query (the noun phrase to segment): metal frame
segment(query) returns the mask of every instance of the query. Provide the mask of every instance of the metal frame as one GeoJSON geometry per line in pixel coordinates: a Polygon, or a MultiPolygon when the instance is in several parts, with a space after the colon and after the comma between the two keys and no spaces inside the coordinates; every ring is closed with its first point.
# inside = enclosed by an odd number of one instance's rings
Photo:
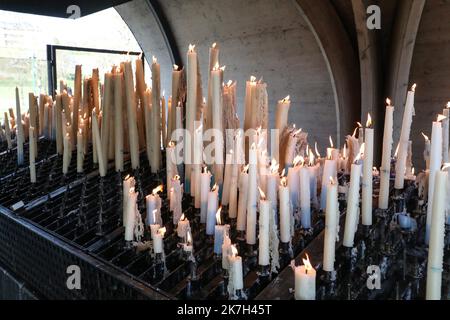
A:
{"type": "Polygon", "coordinates": [[[91,52],[97,53],[116,54],[125,55],[127,54],[136,56],[140,55],[144,63],[145,56],[144,52],[121,51],[119,50],[101,49],[81,47],[64,46],[58,45],[47,45],[47,58],[48,80],[48,94],[53,96],[58,87],[57,84],[57,65],[56,67],[57,59],[56,54],[58,50],[72,51],[91,52]]]}

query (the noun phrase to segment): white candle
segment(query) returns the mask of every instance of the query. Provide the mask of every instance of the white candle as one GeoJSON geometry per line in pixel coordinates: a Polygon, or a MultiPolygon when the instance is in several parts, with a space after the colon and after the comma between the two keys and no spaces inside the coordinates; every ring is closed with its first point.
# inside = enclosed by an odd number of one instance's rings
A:
{"type": "Polygon", "coordinates": [[[362,182],[362,224],[366,226],[372,226],[372,218],[373,186],[373,155],[374,135],[374,131],[371,127],[372,124],[371,119],[369,114],[367,123],[367,127],[365,129],[364,140],[365,138],[364,147],[363,175],[362,182]]]}
{"type": "Polygon", "coordinates": [[[63,174],[67,174],[68,172],[71,160],[71,141],[70,134],[68,133],[66,133],[64,138],[64,142],[63,144],[64,148],[63,155],[63,174]]]}
{"type": "Polygon", "coordinates": [[[183,214],[180,219],[177,226],[177,233],[178,237],[183,238],[187,237],[187,233],[190,228],[190,223],[188,219],[186,218],[185,218],[184,214],[183,214]]]}
{"type": "Polygon", "coordinates": [[[134,187],[129,188],[126,211],[126,219],[124,219],[125,227],[125,241],[133,241],[134,237],[134,233],[136,220],[136,209],[137,211],[136,204],[137,194],[135,191],[134,187]]]}
{"type": "Polygon", "coordinates": [[[161,226],[158,224],[152,224],[151,226],[150,224],[151,239],[155,239],[154,238],[161,226]]]}
{"type": "Polygon", "coordinates": [[[123,214],[123,226],[127,225],[126,224],[127,214],[127,204],[129,197],[129,193],[131,188],[134,188],[135,184],[135,179],[127,175],[124,180],[123,183],[122,189],[123,199],[123,208],[122,206],[123,214]]]}
{"type": "MultiPolygon", "coordinates": [[[[290,107],[290,96],[288,96],[282,100],[278,101],[277,107],[276,108],[275,125],[275,129],[278,130],[279,139],[281,139],[282,134],[288,123],[288,115],[290,107]]],[[[281,141],[277,140],[279,141],[275,141],[275,149],[273,152],[275,159],[279,162],[280,159],[279,154],[279,142],[281,141]]]]}
{"type": "Polygon", "coordinates": [[[229,257],[229,268],[231,276],[232,282],[232,283],[234,290],[242,290],[244,286],[243,285],[243,277],[242,258],[236,254],[238,253],[236,247],[233,245],[231,245],[231,249],[232,253],[229,257]]]}
{"type": "Polygon", "coordinates": [[[299,171],[300,181],[300,197],[301,219],[301,224],[304,229],[308,229],[311,228],[311,207],[310,184],[310,176],[308,168],[306,166],[302,166],[299,171]]]}
{"type": "Polygon", "coordinates": [[[154,236],[153,241],[153,245],[154,253],[156,254],[163,253],[164,248],[163,245],[163,241],[166,230],[165,226],[164,228],[160,228],[154,236]]]}
{"type": "Polygon", "coordinates": [[[225,171],[223,187],[222,199],[222,205],[227,206],[229,205],[230,199],[230,191],[231,183],[234,158],[233,155],[233,150],[229,150],[231,151],[226,155],[226,160],[225,171]]]}
{"type": "Polygon", "coordinates": [[[178,222],[182,215],[182,196],[183,198],[182,186],[180,183],[180,177],[181,176],[177,175],[172,179],[172,188],[170,200],[170,204],[171,210],[173,213],[173,224],[176,224],[178,222]]]}
{"type": "Polygon", "coordinates": [[[167,196],[169,196],[172,185],[171,180],[172,182],[172,177],[178,174],[177,165],[176,167],[175,149],[175,145],[173,141],[170,141],[167,147],[166,148],[166,180],[167,196]]]}
{"type": "Polygon", "coordinates": [[[229,207],[228,214],[229,218],[233,219],[237,218],[238,210],[238,174],[239,168],[237,163],[236,162],[236,156],[237,155],[233,154],[233,162],[231,166],[231,178],[230,182],[229,207]]]}
{"type": "Polygon", "coordinates": [[[187,237],[186,235],[187,241],[187,242],[183,244],[183,250],[188,253],[192,253],[193,252],[193,248],[192,237],[190,229],[187,232],[187,237]]]}
{"type": "Polygon", "coordinates": [[[345,224],[343,246],[351,248],[353,247],[354,238],[358,223],[359,219],[359,199],[360,179],[362,167],[359,163],[354,163],[351,167],[350,187],[347,202],[347,210],[345,224]]]}
{"type": "Polygon", "coordinates": [[[271,208],[272,207],[271,202],[267,200],[263,191],[259,189],[261,196],[259,209],[259,237],[258,264],[261,266],[266,266],[270,265],[269,242],[269,237],[270,233],[269,232],[271,208]]]}
{"type": "Polygon", "coordinates": [[[231,249],[231,240],[228,234],[228,232],[225,232],[223,241],[222,250],[222,268],[228,270],[229,268],[229,255],[231,255],[232,254],[231,249]]]}
{"type": "Polygon", "coordinates": [[[158,224],[162,224],[161,215],[161,208],[162,202],[160,197],[158,193],[163,191],[163,186],[161,185],[152,190],[152,194],[146,196],[146,214],[147,212],[146,219],[146,223],[147,225],[158,224]],[[156,210],[155,214],[153,214],[154,209],[155,210],[156,210]]]}
{"type": "Polygon", "coordinates": [[[329,180],[329,177],[333,177],[333,179],[337,180],[337,160],[332,160],[331,158],[327,158],[329,159],[325,160],[324,165],[321,184],[321,208],[323,211],[326,207],[326,203],[327,195],[326,196],[327,188],[327,184],[329,180]]]}
{"type": "Polygon", "coordinates": [[[294,167],[290,167],[288,170],[288,184],[290,196],[290,202],[294,211],[299,207],[299,195],[300,189],[299,168],[300,167],[296,166],[294,167]]]}
{"type": "Polygon", "coordinates": [[[275,213],[277,212],[278,196],[278,192],[279,176],[278,172],[279,168],[279,165],[275,159],[273,159],[271,165],[270,169],[270,173],[267,176],[266,188],[267,192],[267,198],[271,203],[273,212],[275,213]]]}
{"type": "Polygon", "coordinates": [[[179,70],[179,66],[175,65],[174,64],[172,72],[172,99],[169,99],[169,103],[168,105],[169,109],[168,132],[168,139],[172,139],[172,135],[173,131],[177,128],[176,123],[176,109],[178,105],[179,99],[179,94],[181,82],[181,78],[184,70],[179,70]]]}
{"type": "Polygon", "coordinates": [[[431,146],[431,142],[428,137],[429,136],[425,135],[422,131],[422,134],[425,140],[425,145],[423,154],[426,165],[426,170],[429,170],[430,166],[430,160],[431,146]]]}
{"type": "Polygon", "coordinates": [[[123,95],[122,97],[123,89],[123,73],[117,73],[113,75],[114,87],[114,132],[115,154],[115,167],[116,171],[121,172],[123,171],[123,158],[124,140],[123,136],[124,132],[123,127],[123,95]]]}
{"type": "Polygon", "coordinates": [[[36,183],[36,169],[35,164],[36,152],[35,147],[36,149],[35,138],[35,128],[31,126],[30,125],[29,132],[29,160],[30,166],[29,164],[30,172],[30,182],[32,183],[36,183]]]}
{"type": "Polygon", "coordinates": [[[414,101],[415,89],[416,85],[413,85],[412,90],[408,92],[405,107],[400,138],[399,145],[398,155],[395,168],[396,173],[395,180],[395,189],[400,189],[400,190],[404,188],[404,183],[406,164],[411,126],[412,122],[412,118],[414,114],[414,101]]]}
{"type": "Polygon", "coordinates": [[[193,156],[194,158],[193,171],[193,175],[191,178],[191,194],[194,198],[194,204],[195,208],[199,209],[201,205],[201,167],[203,160],[203,126],[201,121],[196,121],[195,123],[196,127],[194,139],[194,152],[193,156]]]}
{"type": "Polygon", "coordinates": [[[307,255],[307,260],[303,259],[304,265],[298,266],[295,267],[295,300],[315,300],[316,294],[316,271],[312,266],[309,261],[309,257],[307,255]]]}
{"type": "Polygon", "coordinates": [[[215,224],[216,219],[215,219],[218,208],[218,192],[219,188],[216,183],[208,194],[207,218],[206,221],[206,234],[208,235],[212,235],[214,234],[215,224]]]}
{"type": "Polygon", "coordinates": [[[442,120],[443,138],[443,142],[442,155],[443,163],[448,163],[449,161],[449,124],[450,118],[449,120],[450,114],[450,101],[448,104],[447,102],[447,106],[443,111],[443,116],[446,118],[442,120]]]}
{"type": "Polygon", "coordinates": [[[92,114],[92,132],[93,140],[95,140],[95,148],[98,156],[99,172],[100,176],[103,177],[105,176],[107,172],[106,161],[105,157],[102,156],[102,147],[100,135],[100,131],[98,125],[97,117],[94,111],[92,114]]]}
{"type": "Polygon", "coordinates": [[[10,125],[8,117],[8,113],[4,111],[5,132],[7,141],[8,149],[12,149],[12,143],[11,134],[10,125]]]}
{"type": "Polygon", "coordinates": [[[17,139],[16,137],[17,145],[17,161],[19,166],[24,164],[24,153],[23,146],[25,138],[24,137],[24,129],[22,123],[21,110],[20,105],[19,90],[16,86],[16,114],[17,118],[16,125],[16,131],[17,139]]]}
{"type": "Polygon", "coordinates": [[[200,222],[202,223],[206,223],[207,218],[208,200],[208,194],[210,189],[211,179],[211,175],[208,171],[206,166],[204,169],[201,175],[201,188],[200,203],[201,201],[200,208],[200,222]]]}
{"type": "Polygon", "coordinates": [[[221,217],[221,213],[222,207],[221,207],[217,210],[216,215],[216,224],[214,228],[214,253],[218,255],[222,253],[222,248],[224,236],[225,228],[226,228],[223,224],[222,226],[221,217]]]}
{"type": "MultiPolygon", "coordinates": [[[[214,169],[214,173],[215,181],[221,186],[223,182],[224,152],[224,143],[223,139],[224,135],[223,124],[223,94],[222,89],[223,69],[218,67],[218,63],[211,72],[212,90],[212,122],[213,128],[217,131],[214,137],[215,162],[214,169]]],[[[222,190],[224,193],[225,191],[223,188],[222,190]]]]}
{"type": "Polygon", "coordinates": [[[131,157],[132,169],[136,169],[140,166],[139,153],[139,142],[137,125],[136,114],[136,100],[134,86],[132,67],[130,61],[126,61],[124,64],[124,69],[125,89],[127,105],[127,115],[128,125],[129,141],[130,153],[131,157]]]}
{"type": "Polygon", "coordinates": [[[323,270],[329,272],[334,271],[335,251],[335,246],[337,237],[337,228],[339,220],[339,216],[337,196],[337,185],[333,179],[330,180],[327,186],[327,202],[326,211],[325,230],[324,247],[323,270]]]}
{"type": "Polygon", "coordinates": [[[245,166],[243,170],[240,172],[239,183],[239,194],[238,209],[237,222],[236,229],[239,231],[246,231],[246,222],[247,216],[246,214],[248,198],[248,179],[249,179],[247,171],[250,166],[245,166]]]}
{"type": "Polygon", "coordinates": [[[425,242],[428,244],[430,233],[431,224],[433,211],[433,206],[435,186],[435,175],[440,169],[442,162],[442,125],[440,121],[433,122],[431,141],[431,147],[430,164],[428,186],[428,203],[427,208],[426,231],[425,242]]]}
{"type": "Polygon", "coordinates": [[[289,189],[286,182],[286,177],[281,178],[281,184],[279,188],[280,212],[280,239],[282,243],[289,243],[291,240],[291,226],[290,228],[291,220],[291,206],[290,202],[289,189]]]}
{"type": "Polygon", "coordinates": [[[448,198],[447,189],[447,185],[448,173],[444,171],[437,171],[435,179],[435,189],[433,197],[432,218],[430,230],[429,249],[428,256],[427,271],[426,294],[426,300],[441,300],[442,284],[443,260],[444,253],[445,227],[446,196],[448,198]]]}
{"type": "Polygon", "coordinates": [[[151,126],[152,130],[151,139],[151,170],[154,174],[160,170],[161,154],[161,122],[160,89],[161,85],[160,74],[160,65],[157,61],[155,57],[153,57],[153,62],[151,66],[152,76],[152,97],[151,120],[151,126]]]}
{"type": "Polygon", "coordinates": [[[83,135],[82,129],[80,128],[77,133],[77,173],[81,173],[83,172],[84,154],[83,135]]]}
{"type": "Polygon", "coordinates": [[[252,245],[256,244],[256,225],[257,213],[256,215],[257,207],[257,195],[258,191],[257,186],[257,149],[254,143],[249,150],[249,167],[248,190],[247,213],[246,236],[246,243],[252,245]]]}
{"type": "MultiPolygon", "coordinates": [[[[187,87],[186,110],[186,134],[190,135],[190,137],[193,137],[194,131],[194,122],[196,117],[197,111],[197,90],[198,86],[197,61],[197,55],[194,45],[189,45],[189,49],[187,55],[187,87]]],[[[192,151],[193,147],[190,140],[185,137],[184,157],[185,163],[185,187],[186,193],[190,191],[192,151]]]]}
{"type": "Polygon", "coordinates": [[[389,105],[391,100],[387,99],[387,105],[385,113],[384,132],[383,138],[382,163],[380,169],[380,190],[379,195],[378,208],[384,210],[388,209],[389,199],[389,192],[390,172],[391,166],[392,148],[393,138],[392,140],[393,126],[393,117],[394,107],[389,105]]]}

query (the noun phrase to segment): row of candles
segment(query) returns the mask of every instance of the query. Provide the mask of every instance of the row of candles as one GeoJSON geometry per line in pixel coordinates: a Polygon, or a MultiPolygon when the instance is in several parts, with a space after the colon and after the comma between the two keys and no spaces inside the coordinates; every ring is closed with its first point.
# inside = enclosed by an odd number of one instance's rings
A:
{"type": "MultiPolygon", "coordinates": [[[[282,243],[289,243],[294,231],[294,212],[300,212],[300,222],[303,229],[311,228],[311,204],[327,212],[324,271],[333,271],[334,247],[338,222],[337,189],[347,194],[347,214],[345,223],[344,246],[352,247],[359,219],[360,188],[362,225],[372,226],[373,175],[379,172],[373,169],[374,135],[370,115],[365,128],[361,126],[347,140],[343,150],[333,148],[332,141],[325,158],[321,158],[316,147],[314,152],[309,146],[295,154],[303,132],[288,127],[289,97],[279,101],[276,107],[276,128],[283,133],[289,130],[285,153],[280,155],[280,138],[273,147],[274,160],[269,161],[267,142],[268,111],[266,83],[253,77],[246,84],[244,135],[237,124],[224,125],[223,116],[235,106],[235,82],[223,83],[224,67],[219,68],[219,47],[214,44],[210,49],[208,88],[208,100],[201,99],[201,83],[195,46],[190,45],[187,55],[186,78],[183,70],[175,66],[172,75],[172,96],[169,100],[166,117],[165,99],[160,94],[160,67],[155,58],[152,64],[152,89],[144,83],[142,60],[138,59],[133,73],[131,62],[126,61],[105,75],[103,90],[99,90],[99,74],[95,69],[90,79],[81,80],[81,66],[76,67],[74,96],[70,98],[63,85],[53,101],[52,97],[41,95],[38,100],[31,94],[28,114],[22,116],[17,89],[16,113],[21,121],[15,120],[13,111],[5,115],[5,132],[15,128],[19,164],[23,163],[23,146],[26,130],[30,140],[30,177],[35,180],[34,162],[37,152],[36,135],[45,135],[55,139],[58,152],[63,154],[63,172],[67,173],[72,151],[77,146],[77,171],[81,173],[89,139],[94,146],[93,161],[98,163],[100,176],[106,174],[108,160],[114,160],[116,171],[123,171],[124,152],[129,151],[133,170],[139,167],[139,150],[145,149],[152,171],[158,172],[161,162],[161,140],[166,146],[167,189],[174,225],[183,222],[181,205],[183,190],[193,196],[195,208],[199,209],[201,222],[206,224],[207,235],[216,235],[218,249],[228,237],[222,235],[215,218],[219,209],[219,201],[228,208],[229,217],[236,220],[237,231],[245,232],[247,245],[256,245],[258,222],[259,226],[259,263],[263,266],[268,265],[270,231],[279,226],[279,237],[282,243]],[[202,169],[203,162],[212,163],[205,157],[204,132],[208,129],[215,129],[222,133],[229,128],[233,130],[230,144],[218,136],[214,136],[215,164],[202,169]],[[341,170],[350,175],[349,187],[337,185],[337,172],[341,170]],[[183,129],[183,112],[186,116],[186,129],[189,134],[182,137],[172,134],[178,129],[183,129]],[[184,161],[185,167],[184,187],[176,165],[184,161]],[[250,136],[250,144],[245,142],[245,135],[250,136]],[[210,190],[212,176],[216,185],[210,190]],[[278,219],[270,218],[279,211],[278,219]],[[261,196],[258,204],[258,188],[261,196]],[[320,188],[320,199],[316,194],[320,188]]],[[[436,239],[436,227],[432,229],[435,203],[448,202],[436,186],[442,163],[448,158],[448,108],[433,124],[431,140],[429,144],[427,240],[436,239]]],[[[411,152],[409,139],[414,108],[415,85],[407,96],[395,167],[395,189],[404,189],[404,180],[413,177],[408,161],[411,152]]],[[[379,171],[380,181],[379,208],[386,210],[389,204],[389,184],[392,155],[392,128],[394,107],[387,103],[383,143],[383,160],[379,171]]],[[[130,186],[125,193],[124,220],[126,240],[131,241],[135,234],[137,217],[135,204],[136,190],[130,186]]],[[[147,198],[147,225],[162,224],[158,215],[161,205],[157,190],[147,198]]],[[[164,229],[153,227],[152,238],[164,238],[164,229]]],[[[442,241],[429,243],[435,247],[429,253],[438,252],[442,241]]],[[[234,250],[225,250],[227,256],[237,257],[234,250]]],[[[312,269],[308,265],[303,273],[312,269]]]]}

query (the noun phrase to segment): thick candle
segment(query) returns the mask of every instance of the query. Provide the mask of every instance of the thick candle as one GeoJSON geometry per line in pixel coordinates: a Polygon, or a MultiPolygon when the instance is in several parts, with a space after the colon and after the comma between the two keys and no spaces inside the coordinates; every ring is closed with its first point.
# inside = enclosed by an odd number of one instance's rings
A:
{"type": "Polygon", "coordinates": [[[295,300],[315,300],[316,292],[316,272],[310,263],[308,256],[306,261],[304,258],[303,261],[304,265],[299,266],[295,267],[295,300]]]}

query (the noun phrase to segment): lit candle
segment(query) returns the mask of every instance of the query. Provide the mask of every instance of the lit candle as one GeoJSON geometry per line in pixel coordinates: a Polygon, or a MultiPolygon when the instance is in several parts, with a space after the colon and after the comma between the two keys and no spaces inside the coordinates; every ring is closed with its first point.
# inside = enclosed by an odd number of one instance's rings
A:
{"type": "Polygon", "coordinates": [[[125,241],[133,241],[134,237],[134,233],[136,220],[136,209],[137,211],[136,205],[137,195],[138,195],[133,186],[129,190],[128,195],[126,211],[126,219],[124,219],[125,227],[125,241]]]}
{"type": "Polygon", "coordinates": [[[206,234],[208,235],[212,235],[214,234],[215,224],[215,218],[218,208],[218,191],[219,187],[216,183],[208,194],[207,218],[206,221],[206,234]]]}
{"type": "Polygon", "coordinates": [[[412,122],[412,118],[414,114],[414,101],[415,91],[416,85],[414,84],[411,91],[408,92],[403,118],[401,133],[399,143],[398,157],[396,163],[395,169],[396,173],[395,180],[395,189],[400,190],[404,188],[404,183],[406,164],[411,126],[412,122]]]}
{"type": "Polygon", "coordinates": [[[237,163],[236,155],[237,154],[233,153],[233,158],[231,166],[231,175],[229,193],[229,202],[228,215],[230,219],[235,219],[237,218],[238,210],[238,175],[239,167],[237,163]]]}
{"type": "Polygon", "coordinates": [[[208,204],[208,194],[210,189],[211,179],[211,175],[207,169],[207,167],[204,167],[201,176],[201,181],[200,210],[200,222],[202,223],[206,223],[207,218],[208,204]]]}
{"type": "Polygon", "coordinates": [[[389,190],[390,172],[391,166],[392,148],[393,138],[392,140],[393,126],[393,117],[394,107],[390,105],[391,101],[388,99],[386,99],[387,105],[385,113],[384,131],[383,140],[382,159],[382,163],[380,169],[380,190],[379,195],[378,208],[384,210],[388,209],[389,197],[389,190]]]}
{"type": "Polygon", "coordinates": [[[277,159],[273,159],[271,163],[269,174],[267,176],[266,188],[267,192],[267,199],[271,202],[273,213],[277,213],[278,193],[279,175],[278,171],[279,169],[279,165],[276,160],[277,159]]]}
{"type": "Polygon", "coordinates": [[[188,230],[187,231],[187,237],[186,235],[187,240],[186,243],[183,244],[183,250],[188,253],[192,253],[193,251],[193,244],[192,237],[190,229],[188,230]]]}
{"type": "MultiPolygon", "coordinates": [[[[151,224],[150,227],[151,237],[153,240],[157,232],[160,228],[161,226],[158,224],[151,224]]],[[[153,217],[153,221],[156,221],[156,214],[157,210],[155,208],[152,213],[153,217]]]]}
{"type": "Polygon", "coordinates": [[[335,251],[335,247],[337,236],[337,230],[339,219],[339,211],[337,197],[337,185],[334,179],[330,177],[330,180],[327,186],[327,202],[326,211],[325,230],[324,247],[323,270],[329,272],[334,271],[335,251]]]}
{"type": "Polygon", "coordinates": [[[213,43],[211,47],[209,49],[209,56],[208,79],[208,97],[205,115],[205,129],[207,130],[213,128],[213,124],[212,101],[212,81],[211,72],[218,63],[219,61],[219,49],[217,44],[213,43]]]}
{"type": "Polygon", "coordinates": [[[178,174],[177,165],[176,167],[175,148],[175,143],[171,140],[166,148],[166,180],[167,196],[169,196],[172,185],[171,180],[172,182],[172,177],[178,174]]]}
{"type": "MultiPolygon", "coordinates": [[[[223,90],[222,92],[223,67],[220,69],[218,64],[216,64],[211,72],[212,88],[212,121],[213,129],[215,129],[214,140],[215,160],[214,173],[215,181],[221,186],[223,182],[224,158],[223,160],[224,152],[224,143],[223,139],[224,135],[223,124],[223,90]]],[[[225,191],[223,188],[222,190],[224,193],[225,191]]]]}
{"type": "MultiPolygon", "coordinates": [[[[343,245],[346,247],[351,248],[353,247],[354,239],[358,224],[359,218],[359,201],[360,179],[362,169],[362,165],[359,162],[359,157],[357,157],[351,167],[350,185],[348,197],[347,202],[347,211],[346,215],[343,245]]],[[[364,145],[360,147],[363,149],[364,145]]],[[[360,156],[362,152],[358,155],[360,156]]]]}
{"type": "Polygon", "coordinates": [[[98,157],[99,171],[100,176],[103,177],[106,175],[107,170],[105,157],[101,156],[102,154],[102,146],[101,142],[100,131],[98,125],[97,117],[94,111],[92,114],[92,132],[93,140],[95,140],[95,146],[97,153],[98,157]]]}
{"type": "Polygon", "coordinates": [[[421,133],[425,140],[425,145],[423,154],[426,165],[426,170],[429,170],[430,168],[430,158],[431,146],[431,142],[429,139],[429,137],[422,132],[423,133],[421,133]]]}
{"type": "Polygon", "coordinates": [[[259,187],[260,196],[261,196],[260,200],[259,213],[259,237],[258,264],[261,266],[266,266],[270,265],[269,241],[269,237],[270,233],[269,233],[271,206],[271,202],[267,200],[265,195],[263,191],[259,187]]]}
{"type": "Polygon", "coordinates": [[[293,261],[292,263],[294,268],[295,274],[295,300],[315,300],[316,294],[316,272],[310,263],[308,255],[306,255],[307,259],[303,259],[303,265],[299,266],[295,266],[293,261]]]}
{"type": "Polygon", "coordinates": [[[246,231],[246,222],[247,216],[246,214],[248,198],[248,171],[249,167],[247,164],[240,173],[239,182],[239,194],[238,209],[237,222],[236,229],[239,231],[246,231]]]}
{"type": "Polygon", "coordinates": [[[191,178],[191,194],[194,198],[194,205],[197,210],[201,207],[201,167],[203,160],[203,128],[202,121],[196,121],[195,124],[196,128],[194,138],[194,152],[193,157],[194,157],[192,177],[191,178]]]}
{"type": "Polygon", "coordinates": [[[123,90],[123,73],[117,73],[113,75],[114,87],[114,126],[115,160],[115,170],[118,172],[123,172],[123,153],[124,145],[123,136],[124,132],[123,127],[123,98],[122,94],[123,90]]]}
{"type": "Polygon", "coordinates": [[[281,182],[279,189],[280,211],[280,239],[282,243],[289,243],[291,240],[291,209],[289,190],[288,185],[287,187],[286,177],[282,177],[281,182]]]}
{"type": "Polygon", "coordinates": [[[84,154],[83,137],[83,133],[81,128],[80,128],[77,133],[77,173],[81,173],[83,172],[84,154]]]}
{"type": "MultiPolygon", "coordinates": [[[[194,122],[196,117],[197,111],[197,94],[198,83],[197,58],[197,54],[195,50],[195,45],[189,45],[189,49],[187,55],[187,87],[186,110],[186,134],[192,137],[194,133],[194,122]]],[[[191,158],[193,146],[191,145],[191,141],[185,137],[184,157],[185,163],[185,191],[190,193],[191,171],[191,158]]]]}
{"type": "Polygon", "coordinates": [[[230,279],[232,282],[232,286],[234,290],[242,290],[243,288],[243,276],[242,259],[239,255],[238,257],[238,252],[235,246],[231,244],[231,255],[228,256],[229,261],[229,265],[230,279]]]}
{"type": "Polygon", "coordinates": [[[275,124],[275,129],[279,131],[278,132],[279,137],[278,141],[275,141],[275,149],[273,153],[275,157],[275,158],[278,162],[280,161],[279,152],[279,143],[284,130],[287,126],[288,122],[288,115],[290,107],[291,102],[290,100],[290,96],[287,96],[287,97],[279,101],[278,102],[276,109],[275,124]]]}
{"type": "Polygon", "coordinates": [[[437,121],[433,122],[431,141],[430,167],[429,171],[428,190],[428,203],[427,208],[426,231],[425,242],[428,244],[430,233],[431,224],[433,211],[433,206],[435,186],[435,174],[439,171],[442,164],[442,126],[441,121],[443,118],[443,116],[439,114],[437,121]]]}
{"type": "Polygon", "coordinates": [[[326,203],[327,195],[326,196],[327,189],[327,185],[329,177],[333,177],[333,179],[337,180],[337,160],[332,159],[332,152],[328,152],[327,157],[327,158],[324,163],[321,186],[321,208],[323,211],[326,207],[326,203]]]}
{"type": "Polygon", "coordinates": [[[35,164],[36,152],[35,147],[36,149],[35,138],[35,128],[31,126],[30,125],[29,132],[29,160],[30,166],[29,164],[30,172],[30,182],[32,183],[36,183],[36,169],[35,164]]]}
{"type": "Polygon", "coordinates": [[[179,99],[179,94],[183,72],[177,65],[174,65],[172,72],[172,99],[170,100],[168,106],[169,106],[168,135],[168,139],[172,139],[173,132],[176,128],[176,109],[178,105],[179,99]]]}
{"type": "Polygon", "coordinates": [[[152,97],[151,120],[151,126],[152,130],[151,139],[151,169],[152,173],[156,173],[160,170],[161,154],[161,113],[160,98],[161,90],[160,69],[160,65],[155,57],[153,57],[153,62],[151,66],[152,76],[152,97]]]}
{"type": "Polygon", "coordinates": [[[444,254],[446,202],[448,196],[447,189],[448,172],[442,171],[435,172],[435,182],[432,207],[432,214],[430,230],[429,247],[427,268],[426,297],[427,300],[441,300],[442,283],[443,261],[444,254]]]}
{"type": "Polygon", "coordinates": [[[214,230],[214,253],[218,255],[222,254],[222,248],[224,236],[224,233],[226,226],[222,225],[221,217],[221,213],[222,207],[221,207],[217,210],[216,215],[216,224],[214,230]]]}
{"type": "Polygon", "coordinates": [[[229,236],[228,232],[225,231],[222,248],[222,268],[228,270],[229,268],[229,255],[231,255],[231,240],[229,236]]]}
{"type": "Polygon", "coordinates": [[[190,230],[190,223],[188,219],[186,218],[184,214],[182,214],[177,226],[177,233],[178,237],[183,238],[185,238],[187,235],[188,230],[190,230]]]}
{"type": "Polygon", "coordinates": [[[123,183],[122,189],[123,199],[123,205],[122,209],[123,213],[123,226],[127,225],[126,224],[127,214],[127,204],[129,197],[129,193],[131,188],[134,188],[135,184],[135,180],[134,178],[127,175],[124,180],[123,183]]]}
{"type": "Polygon", "coordinates": [[[71,160],[71,148],[70,144],[71,144],[70,134],[68,132],[65,134],[64,141],[64,145],[63,143],[64,148],[63,153],[63,174],[67,174],[69,169],[69,167],[71,160]]]}
{"type": "Polygon", "coordinates": [[[247,244],[253,245],[256,244],[256,222],[257,216],[256,212],[257,208],[257,194],[258,190],[257,187],[257,149],[254,143],[249,150],[249,168],[247,204],[247,209],[246,240],[247,244]]]}
{"type": "Polygon", "coordinates": [[[365,142],[363,166],[362,191],[362,224],[365,226],[372,226],[372,213],[373,191],[373,156],[374,134],[374,130],[371,128],[372,124],[371,118],[369,113],[364,135],[365,142]]]}
{"type": "Polygon", "coordinates": [[[158,193],[163,191],[163,187],[164,186],[160,185],[159,186],[153,189],[151,194],[146,196],[146,211],[147,213],[146,220],[147,225],[158,224],[162,225],[161,214],[161,208],[162,202],[160,197],[158,193]],[[152,214],[154,210],[156,210],[156,214],[154,215],[152,214]],[[155,218],[157,220],[152,220],[155,218]]]}
{"type": "Polygon", "coordinates": [[[163,253],[164,249],[163,245],[163,241],[166,230],[166,228],[164,227],[159,229],[158,229],[157,233],[154,235],[153,242],[153,249],[155,254],[158,254],[163,253]]]}
{"type": "Polygon", "coordinates": [[[299,207],[300,182],[299,175],[299,171],[300,167],[298,165],[299,161],[300,163],[301,158],[299,155],[294,161],[294,167],[290,167],[288,170],[288,184],[290,195],[290,202],[294,211],[299,207]]]}
{"type": "Polygon", "coordinates": [[[183,198],[182,186],[180,182],[180,176],[176,174],[172,180],[172,190],[170,198],[170,206],[171,210],[173,213],[173,224],[175,224],[180,220],[182,213],[182,196],[183,198]]]}

